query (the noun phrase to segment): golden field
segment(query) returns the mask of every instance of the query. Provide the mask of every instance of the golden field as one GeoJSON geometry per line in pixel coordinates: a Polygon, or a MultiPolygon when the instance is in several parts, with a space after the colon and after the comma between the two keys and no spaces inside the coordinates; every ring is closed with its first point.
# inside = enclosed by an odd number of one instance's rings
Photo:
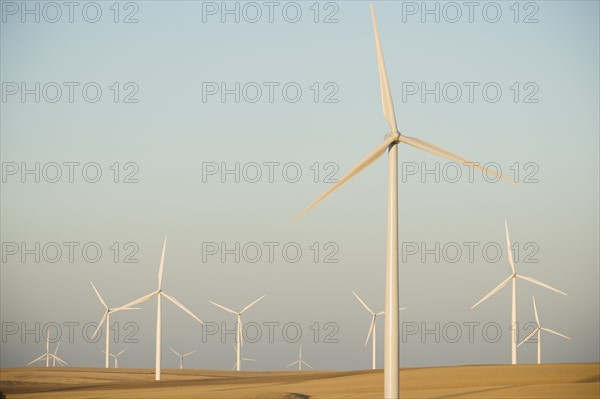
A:
{"type": "MultiPolygon", "coordinates": [[[[383,370],[331,371],[253,371],[184,370],[163,369],[162,381],[154,381],[154,369],[104,369],[67,367],[61,368],[0,368],[0,389],[8,399],[19,398],[120,398],[124,399],[137,398],[261,398],[270,399],[287,398],[291,399],[312,398],[380,398],[383,394],[383,370]]],[[[462,366],[404,369],[400,372],[401,398],[600,398],[600,363],[582,363],[584,364],[504,365],[462,366]]]]}

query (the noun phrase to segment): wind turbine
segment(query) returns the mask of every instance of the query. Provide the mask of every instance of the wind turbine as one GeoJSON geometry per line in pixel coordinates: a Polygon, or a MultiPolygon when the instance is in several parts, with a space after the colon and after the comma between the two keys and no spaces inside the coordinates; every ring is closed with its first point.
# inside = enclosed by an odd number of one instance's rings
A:
{"type": "MultiPolygon", "coordinates": [[[[369,328],[368,334],[365,342],[365,346],[366,346],[371,335],[373,336],[372,341],[372,370],[376,369],[376,317],[382,315],[386,312],[383,311],[378,313],[373,312],[359,296],[353,290],[352,292],[353,294],[364,307],[372,316],[371,324],[369,328]]],[[[398,310],[404,310],[407,308],[402,308],[398,310]]]]}
{"type": "MultiPolygon", "coordinates": [[[[128,349],[128,347],[127,347],[121,351],[115,355],[116,354],[109,353],[107,354],[114,358],[114,368],[119,368],[118,363],[118,357],[128,349]]],[[[104,353],[105,353],[105,351],[101,351],[104,353]]]]}
{"type": "Polygon", "coordinates": [[[535,299],[533,296],[533,301],[534,311],[536,322],[536,327],[533,332],[528,335],[524,340],[517,345],[517,347],[521,346],[524,343],[530,339],[537,333],[537,363],[541,365],[541,331],[545,331],[559,336],[569,340],[572,339],[568,337],[555,331],[541,326],[538,315],[535,299]]]}
{"type": "Polygon", "coordinates": [[[196,352],[198,350],[194,350],[190,352],[183,354],[183,355],[174,350],[172,347],[169,347],[171,351],[175,353],[175,355],[179,357],[179,368],[182,369],[183,369],[183,358],[196,352]]]}
{"type": "Polygon", "coordinates": [[[109,368],[109,358],[110,350],[109,352],[110,332],[110,314],[122,310],[137,310],[141,308],[118,307],[113,309],[109,308],[108,306],[91,280],[90,283],[96,294],[100,302],[105,309],[105,311],[92,337],[94,339],[101,327],[104,322],[107,324],[105,328],[106,334],[105,351],[102,352],[106,354],[105,357],[105,368],[109,368]]]}
{"type": "Polygon", "coordinates": [[[60,342],[58,344],[54,354],[50,353],[49,344],[49,337],[46,337],[46,352],[30,362],[26,365],[28,366],[39,361],[41,361],[45,359],[46,365],[46,367],[49,367],[49,361],[51,357],[53,360],[53,365],[55,365],[57,360],[58,361],[60,365],[68,365],[68,363],[56,356],[60,342]]]}
{"type": "Polygon", "coordinates": [[[55,367],[56,367],[56,363],[58,358],[59,364],[59,365],[63,366],[67,363],[65,362],[64,362],[57,357],[57,353],[60,346],[60,341],[58,342],[53,355],[53,362],[52,366],[55,367]]]}
{"type": "Polygon", "coordinates": [[[302,345],[300,345],[299,354],[298,360],[295,361],[286,366],[286,367],[290,367],[295,364],[298,364],[298,370],[300,371],[302,370],[302,366],[303,364],[308,367],[312,369],[313,369],[313,367],[309,365],[309,364],[302,360],[302,345]]]}
{"type": "Polygon", "coordinates": [[[472,309],[499,291],[510,282],[512,282],[511,328],[512,332],[511,341],[511,358],[512,364],[517,364],[517,323],[516,325],[517,315],[516,288],[517,277],[522,279],[559,293],[563,295],[567,295],[565,293],[544,283],[530,277],[518,274],[517,275],[513,260],[507,223],[505,220],[505,229],[508,260],[512,270],[512,274],[486,295],[474,305],[470,308],[472,309]]]}
{"type": "MultiPolygon", "coordinates": [[[[241,361],[250,361],[255,362],[256,360],[257,359],[247,358],[242,357],[238,359],[241,361]]],[[[232,371],[236,369],[238,364],[237,360],[236,363],[235,362],[232,368],[232,371]]],[[[239,354],[238,349],[234,344],[234,350],[236,351],[236,355],[238,352],[239,354]]],[[[238,372],[240,370],[238,369],[237,369],[238,372]]]]}
{"type": "Polygon", "coordinates": [[[163,296],[170,301],[193,318],[202,324],[204,323],[187,308],[176,299],[162,290],[162,281],[167,239],[165,236],[162,252],[158,276],[158,289],[155,291],[131,302],[121,307],[122,308],[130,308],[130,307],[148,300],[155,296],[157,297],[157,313],[156,336],[156,348],[155,371],[155,380],[160,380],[161,374],[161,311],[162,305],[161,301],[163,296]]]}
{"type": "Polygon", "coordinates": [[[237,371],[241,371],[241,346],[243,346],[243,329],[241,317],[242,313],[243,313],[254,305],[267,295],[264,295],[248,305],[239,312],[238,312],[209,300],[210,303],[228,312],[237,316],[237,322],[236,345],[236,354],[237,358],[236,367],[237,371]]]}
{"type": "Polygon", "coordinates": [[[399,337],[398,330],[399,322],[398,312],[390,310],[398,308],[398,192],[397,188],[398,180],[398,144],[403,143],[441,157],[479,169],[508,181],[513,181],[492,170],[488,169],[423,140],[403,135],[398,131],[391,94],[382,51],[373,7],[371,4],[371,13],[376,45],[383,112],[390,129],[383,142],[364,158],[353,168],[299,214],[295,219],[303,215],[328,196],[370,165],[388,150],[388,191],[386,257],[385,312],[385,325],[384,398],[399,398],[399,337]]]}

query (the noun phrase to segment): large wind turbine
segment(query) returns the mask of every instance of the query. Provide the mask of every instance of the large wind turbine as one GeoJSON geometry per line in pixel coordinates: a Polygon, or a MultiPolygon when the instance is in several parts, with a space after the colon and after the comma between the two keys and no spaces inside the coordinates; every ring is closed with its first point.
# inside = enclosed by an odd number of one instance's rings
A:
{"type": "Polygon", "coordinates": [[[122,308],[130,308],[130,307],[148,300],[155,296],[157,297],[157,313],[156,336],[156,348],[155,371],[155,380],[160,380],[161,374],[161,306],[162,308],[161,300],[163,296],[170,301],[193,318],[202,324],[204,323],[187,308],[176,299],[162,290],[162,281],[167,239],[165,236],[162,252],[158,276],[158,289],[153,292],[131,302],[121,307],[122,308]]]}
{"type": "Polygon", "coordinates": [[[236,358],[237,356],[236,367],[237,371],[241,371],[241,346],[243,346],[243,329],[241,317],[242,313],[249,309],[255,304],[265,297],[267,295],[264,295],[248,305],[239,312],[238,312],[209,300],[210,303],[228,312],[237,316],[236,350],[236,358]]]}
{"type": "Polygon", "coordinates": [[[102,326],[104,322],[106,323],[105,332],[106,330],[106,335],[105,350],[102,352],[105,353],[105,368],[109,368],[109,358],[110,352],[109,348],[110,336],[110,314],[122,310],[136,310],[140,308],[129,308],[125,307],[109,308],[105,301],[103,299],[99,292],[91,281],[90,282],[100,302],[105,309],[105,311],[92,337],[93,340],[102,326]]]}
{"type": "Polygon", "coordinates": [[[544,283],[530,277],[518,274],[517,275],[513,260],[507,223],[505,220],[505,229],[507,250],[508,260],[512,270],[512,274],[470,308],[472,309],[499,291],[510,282],[512,282],[511,329],[511,360],[512,364],[517,364],[517,316],[516,282],[518,277],[522,279],[559,293],[563,295],[567,295],[565,293],[544,283]]]}
{"type": "Polygon", "coordinates": [[[528,335],[524,340],[517,345],[517,347],[521,346],[524,343],[530,339],[537,333],[537,363],[541,365],[541,331],[545,331],[559,336],[569,340],[572,339],[568,337],[555,331],[541,326],[538,315],[535,299],[533,296],[533,301],[534,311],[536,322],[536,327],[533,332],[528,335]]]}
{"type": "Polygon", "coordinates": [[[169,347],[172,352],[177,356],[179,357],[179,368],[182,369],[183,369],[183,358],[196,352],[198,350],[194,350],[190,352],[183,354],[181,354],[176,351],[171,347],[169,347]]]}
{"type": "Polygon", "coordinates": [[[406,136],[398,131],[391,94],[378,32],[373,6],[371,4],[371,13],[376,45],[383,112],[390,129],[383,142],[364,158],[353,168],[299,214],[295,219],[303,215],[325,198],[371,164],[388,150],[388,189],[386,265],[385,302],[385,329],[384,398],[399,398],[399,337],[398,333],[399,323],[398,312],[390,310],[398,308],[398,194],[397,190],[398,178],[398,144],[403,143],[444,158],[482,170],[505,180],[512,181],[504,176],[423,140],[406,136]]]}
{"type": "MultiPolygon", "coordinates": [[[[127,347],[121,351],[120,352],[116,354],[108,353],[108,355],[112,356],[114,359],[114,368],[119,368],[118,363],[118,357],[128,349],[128,347],[127,347]]],[[[101,351],[104,353],[105,353],[105,351],[101,351]]]]}
{"type": "Polygon", "coordinates": [[[45,359],[46,365],[46,367],[49,367],[49,361],[51,357],[53,360],[53,366],[55,366],[56,362],[57,361],[58,361],[60,365],[68,365],[68,363],[56,356],[60,343],[58,343],[57,347],[54,354],[50,352],[49,345],[49,337],[46,337],[46,352],[30,362],[26,365],[28,366],[39,361],[41,361],[45,359]]]}
{"type": "Polygon", "coordinates": [[[298,364],[298,370],[300,371],[302,370],[302,366],[303,364],[308,367],[312,369],[313,369],[313,367],[309,365],[309,364],[302,360],[302,345],[300,345],[299,354],[298,360],[295,361],[286,366],[286,367],[290,367],[295,364],[298,364]]]}

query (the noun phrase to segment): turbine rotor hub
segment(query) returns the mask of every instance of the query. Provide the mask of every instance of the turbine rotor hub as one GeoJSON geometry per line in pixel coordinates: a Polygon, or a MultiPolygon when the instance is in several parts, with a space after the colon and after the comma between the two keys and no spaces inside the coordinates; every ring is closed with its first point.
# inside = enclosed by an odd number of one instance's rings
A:
{"type": "Polygon", "coordinates": [[[396,131],[397,132],[390,132],[384,136],[384,140],[386,140],[389,138],[394,138],[394,142],[398,143],[399,141],[400,143],[400,138],[401,134],[400,133],[396,131]]]}

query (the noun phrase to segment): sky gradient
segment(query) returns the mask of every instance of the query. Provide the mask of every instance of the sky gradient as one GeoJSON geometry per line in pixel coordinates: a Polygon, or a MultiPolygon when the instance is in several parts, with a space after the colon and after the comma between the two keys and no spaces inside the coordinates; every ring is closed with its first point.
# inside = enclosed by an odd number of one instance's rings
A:
{"type": "MultiPolygon", "coordinates": [[[[121,2],[117,22],[109,3],[101,3],[102,15],[96,24],[84,20],[81,2],[70,24],[66,7],[58,23],[47,22],[56,15],[40,3],[40,22],[3,1],[0,45],[2,94],[0,155],[2,159],[0,305],[2,328],[0,367],[22,366],[45,351],[43,342],[21,331],[58,322],[63,335],[59,355],[72,365],[101,367],[104,341],[87,343],[81,326],[99,321],[103,311],[88,282],[92,280],[110,306],[123,304],[155,289],[163,237],[169,236],[163,287],[206,322],[233,330],[234,317],[208,303],[208,299],[239,310],[263,294],[268,295],[243,317],[261,326],[262,339],[244,346],[243,354],[258,361],[243,365],[249,369],[279,369],[296,359],[299,343],[303,343],[303,358],[316,369],[360,369],[370,367],[371,351],[363,346],[371,319],[351,293],[354,289],[376,312],[383,309],[387,162],[380,160],[297,222],[291,219],[331,184],[327,178],[338,178],[380,143],[388,128],[382,114],[372,25],[367,2],[279,3],[269,23],[267,7],[260,2],[261,20],[246,3],[228,3],[232,10],[238,4],[240,21],[220,13],[221,2],[121,2]],[[22,82],[31,90],[40,81],[39,102],[32,93],[21,97],[22,82]],[[22,171],[38,163],[40,181],[22,171]],[[40,250],[22,258],[21,243],[40,250]],[[67,323],[79,323],[69,344],[67,323]],[[302,339],[294,342],[295,323],[302,329],[302,339]],[[96,86],[103,90],[98,102],[92,102],[96,86]],[[273,343],[266,323],[275,323],[273,343]],[[138,23],[122,23],[127,14],[138,23]],[[72,103],[68,97],[68,86],[74,87],[72,103]],[[75,170],[70,183],[68,162],[75,170]],[[222,258],[222,248],[235,250],[222,258]],[[293,24],[297,7],[303,12],[293,24]]],[[[572,338],[545,337],[542,348],[543,362],[597,362],[599,358],[599,85],[599,3],[545,1],[520,4],[518,18],[510,3],[498,3],[502,15],[493,23],[496,6],[481,1],[470,23],[467,8],[461,7],[461,19],[441,3],[426,3],[440,14],[421,14],[421,2],[374,2],[400,133],[421,138],[480,163],[493,162],[523,184],[491,183],[476,172],[471,182],[468,170],[402,144],[399,149],[400,306],[409,308],[399,316],[405,333],[400,360],[402,367],[499,363],[510,362],[510,295],[508,287],[473,310],[469,308],[511,273],[505,253],[504,220],[508,223],[518,256],[516,270],[567,292],[566,297],[521,281],[518,285],[518,318],[523,338],[534,321],[531,296],[535,295],[542,324],[572,338]],[[495,342],[495,326],[503,332],[495,342]]],[[[233,337],[207,336],[201,325],[167,302],[163,307],[163,367],[176,367],[179,359],[166,348],[172,346],[181,353],[199,349],[185,360],[186,367],[230,369],[234,361],[233,337]]],[[[114,352],[129,347],[119,360],[121,367],[153,367],[156,300],[149,301],[139,311],[116,314],[114,352]]],[[[535,362],[535,343],[519,348],[519,363],[535,362]]],[[[379,325],[379,368],[383,365],[383,320],[379,325]]]]}

